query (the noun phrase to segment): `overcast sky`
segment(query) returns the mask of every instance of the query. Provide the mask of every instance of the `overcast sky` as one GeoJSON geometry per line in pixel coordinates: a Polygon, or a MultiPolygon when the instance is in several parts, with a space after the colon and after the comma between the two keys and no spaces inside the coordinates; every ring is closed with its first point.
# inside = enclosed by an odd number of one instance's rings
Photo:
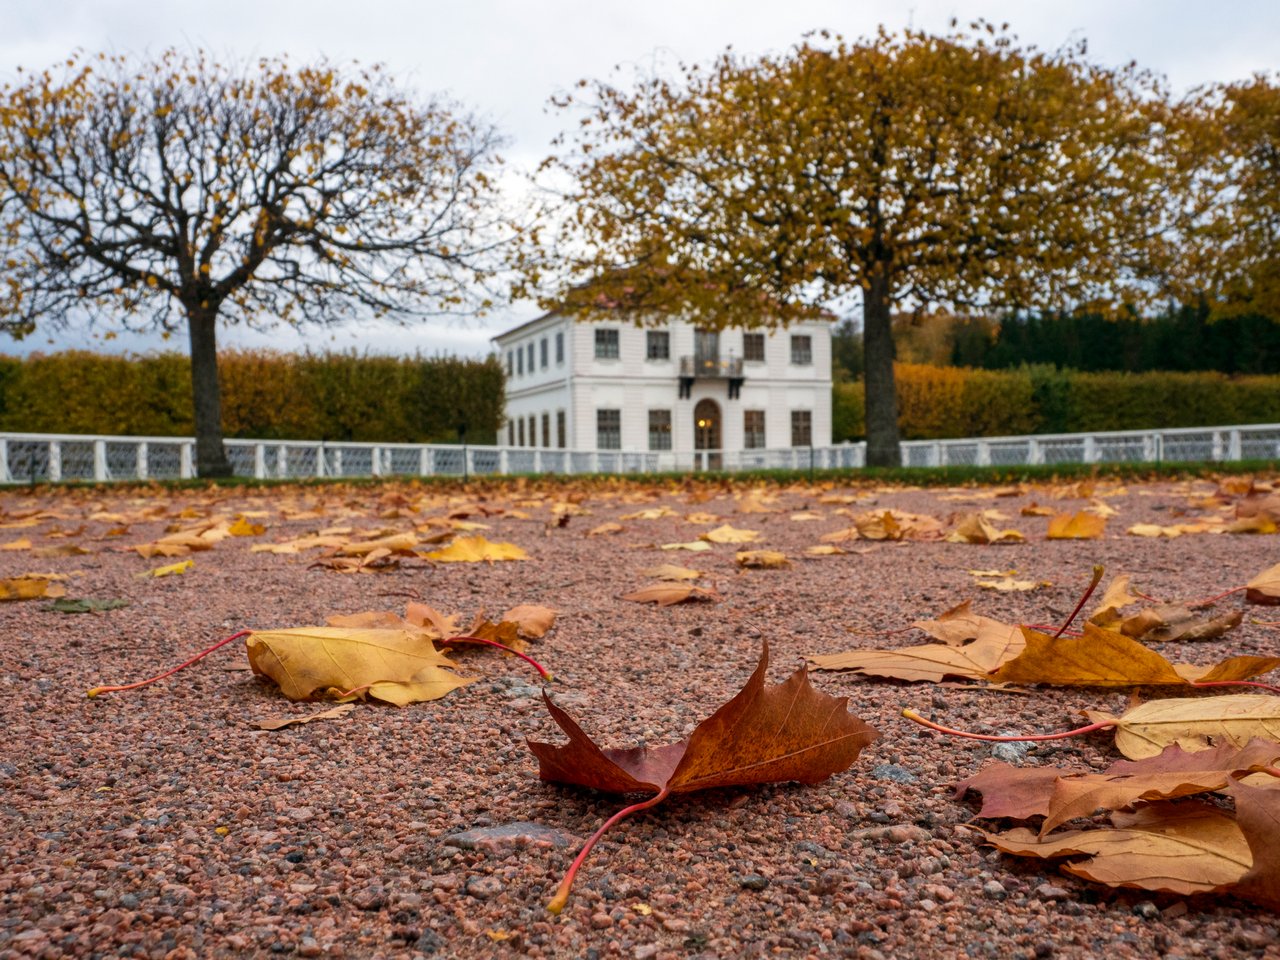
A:
{"type": "MultiPolygon", "coordinates": [[[[813,29],[828,29],[852,37],[868,34],[879,25],[943,31],[952,17],[1008,22],[1022,40],[1048,50],[1084,37],[1092,59],[1112,66],[1134,61],[1165,76],[1177,94],[1200,84],[1245,78],[1255,72],[1280,69],[1280,3],[1275,0],[1075,0],[1051,3],[924,0],[899,4],[861,0],[628,0],[450,0],[165,0],[6,0],[0,20],[0,80],[13,80],[18,67],[42,69],[63,60],[72,50],[140,54],[171,46],[204,48],[237,58],[287,53],[296,63],[316,57],[386,63],[401,81],[425,91],[444,91],[493,121],[511,141],[504,153],[514,167],[530,167],[544,156],[562,121],[546,107],[548,98],[582,78],[606,77],[619,64],[625,70],[658,62],[706,62],[730,44],[742,55],[784,50],[813,29]]],[[[376,352],[485,353],[490,336],[537,313],[531,304],[514,304],[481,321],[438,321],[406,328],[365,325],[294,333],[286,329],[265,335],[225,330],[222,342],[296,349],[303,346],[368,349],[376,352]]],[[[0,333],[0,353],[90,345],[98,349],[139,350],[157,347],[158,339],[125,336],[104,345],[80,333],[38,334],[16,345],[0,333]]]]}

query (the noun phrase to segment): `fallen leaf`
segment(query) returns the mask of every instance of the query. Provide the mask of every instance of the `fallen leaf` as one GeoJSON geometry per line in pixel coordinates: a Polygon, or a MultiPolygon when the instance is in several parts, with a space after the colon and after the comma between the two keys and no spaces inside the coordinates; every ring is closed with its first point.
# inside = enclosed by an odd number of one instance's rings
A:
{"type": "Polygon", "coordinates": [[[1131,577],[1127,574],[1118,574],[1111,582],[1106,589],[1098,605],[1088,618],[1092,622],[1105,627],[1110,627],[1120,619],[1119,611],[1125,607],[1140,602],[1140,598],[1132,594],[1129,589],[1131,577]]]}
{"type": "Polygon", "coordinates": [[[983,832],[988,842],[1007,853],[1049,858],[1087,854],[1090,859],[1063,864],[1063,871],[1112,887],[1124,887],[1186,895],[1219,891],[1241,881],[1253,862],[1249,847],[1237,822],[1219,808],[1206,803],[1185,802],[1176,806],[1170,803],[1152,804],[1133,814],[1115,814],[1115,828],[1069,831],[1041,838],[1027,828],[1017,828],[1001,834],[983,832]]]}
{"type": "Polygon", "coordinates": [[[0,550],[11,551],[27,550],[32,548],[33,544],[29,538],[24,537],[0,545],[0,550]]]}
{"type": "Polygon", "coordinates": [[[624,529],[622,525],[614,522],[608,522],[599,525],[586,532],[586,536],[597,536],[621,533],[624,529]]]}
{"type": "Polygon", "coordinates": [[[272,717],[256,721],[252,724],[256,729],[268,731],[276,731],[287,727],[301,725],[321,720],[337,719],[355,710],[355,703],[343,703],[331,708],[318,712],[305,715],[272,717]]]}
{"type": "Polygon", "coordinates": [[[1093,513],[1079,512],[1073,515],[1065,513],[1056,514],[1050,520],[1046,539],[1097,539],[1102,537],[1106,523],[1106,519],[1093,513]]]}
{"type": "Polygon", "coordinates": [[[1022,507],[1019,512],[1024,516],[1052,516],[1057,512],[1054,508],[1041,506],[1034,502],[1022,507]]]}
{"type": "Polygon", "coordinates": [[[663,564],[653,567],[647,568],[641,571],[642,575],[653,578],[671,581],[682,581],[699,579],[703,574],[699,571],[672,564],[663,564]]]}
{"type": "Polygon", "coordinates": [[[0,580],[0,601],[18,601],[34,599],[62,597],[66,595],[66,586],[51,582],[50,578],[32,575],[25,575],[20,577],[0,580]]]}
{"type": "Polygon", "coordinates": [[[791,566],[790,561],[784,553],[776,551],[764,550],[754,550],[752,551],[741,551],[735,554],[735,561],[739,567],[755,569],[772,569],[785,568],[791,566]]]}
{"type": "Polygon", "coordinates": [[[242,516],[238,518],[229,526],[228,531],[231,536],[240,537],[258,536],[264,534],[266,530],[265,525],[253,523],[242,516]]]}
{"type": "Polygon", "coordinates": [[[621,516],[620,520],[643,520],[647,521],[660,519],[666,517],[677,516],[676,512],[665,506],[648,508],[621,516]]]}
{"type": "Polygon", "coordinates": [[[253,632],[245,639],[250,662],[255,672],[274,680],[288,699],[301,700],[327,697],[350,699],[367,696],[402,706],[408,703],[438,699],[474,680],[450,672],[456,665],[419,631],[396,629],[364,629],[329,627],[307,627],[292,629],[253,632]]]}
{"type": "Polygon", "coordinates": [[[1196,617],[1187,607],[1169,604],[1156,604],[1118,622],[1119,631],[1124,635],[1150,642],[1195,641],[1217,639],[1242,622],[1243,612],[1237,611],[1211,618],[1196,617]]]}
{"type": "Polygon", "coordinates": [[[1018,580],[1011,577],[1005,577],[998,580],[990,580],[980,579],[975,581],[975,585],[979,588],[993,590],[999,592],[1029,592],[1052,585],[1047,581],[1018,580]]]}
{"type": "Polygon", "coordinates": [[[98,613],[129,606],[129,601],[122,599],[109,599],[101,600],[80,598],[76,599],[64,597],[56,600],[46,608],[51,611],[66,614],[98,613]]]}
{"type": "Polygon", "coordinates": [[[1280,564],[1276,564],[1256,576],[1246,584],[1246,601],[1253,604],[1270,605],[1280,604],[1280,564]]]}
{"type": "MultiPolygon", "coordinates": [[[[570,740],[563,745],[529,741],[529,748],[539,760],[539,776],[545,781],[567,783],[608,792],[653,794],[649,806],[672,794],[715,788],[793,781],[812,785],[850,767],[862,751],[879,733],[847,712],[847,698],[835,698],[814,690],[803,667],[782,683],[765,687],[769,648],[766,643],[757,666],[741,692],[700,724],[686,740],[662,746],[600,749],[583,731],[575,721],[543,694],[550,714],[570,740]]],[[[557,913],[567,899],[571,873],[550,906],[557,913]]]]}
{"type": "Polygon", "coordinates": [[[945,538],[947,542],[981,544],[1022,542],[1025,538],[1019,531],[1013,529],[999,530],[995,527],[980,513],[970,513],[961,518],[953,530],[945,538]]]}
{"type": "Polygon", "coordinates": [[[733,544],[755,542],[761,537],[760,531],[736,528],[726,524],[700,535],[699,539],[712,543],[725,544],[733,544]]]}
{"type": "Polygon", "coordinates": [[[514,623],[520,636],[529,639],[541,639],[553,627],[557,614],[555,610],[541,605],[522,604],[511,608],[502,615],[501,621],[514,623]]]}
{"type": "Polygon", "coordinates": [[[459,537],[443,549],[423,554],[426,559],[438,562],[492,562],[526,560],[528,556],[524,550],[512,543],[498,542],[489,542],[481,535],[470,537],[459,537]]]}
{"type": "Polygon", "coordinates": [[[808,522],[823,520],[823,515],[810,511],[804,511],[791,514],[789,519],[793,522],[808,522]]]}
{"type": "Polygon", "coordinates": [[[76,556],[90,554],[90,550],[80,545],[72,543],[60,544],[40,547],[32,550],[32,556],[42,558],[53,558],[67,556],[76,556]]]}
{"type": "Polygon", "coordinates": [[[718,601],[721,597],[715,590],[696,586],[688,583],[663,582],[644,587],[632,593],[621,596],[625,600],[643,603],[653,603],[665,607],[693,600],[718,601]]]}
{"type": "Polygon", "coordinates": [[[668,551],[675,550],[683,550],[693,552],[704,552],[712,549],[711,544],[705,541],[699,540],[698,541],[670,543],[661,545],[660,549],[668,551]]]}
{"type": "Polygon", "coordinates": [[[190,560],[186,560],[175,563],[155,568],[137,575],[140,578],[160,578],[183,574],[194,568],[194,561],[190,560]]]}
{"type": "Polygon", "coordinates": [[[1114,724],[1116,749],[1127,758],[1138,759],[1159,754],[1168,745],[1176,743],[1186,751],[1202,750],[1224,742],[1240,747],[1255,737],[1280,742],[1280,697],[1250,694],[1234,694],[1224,696],[1152,700],[1132,708],[1118,717],[1102,711],[1085,711],[1090,722],[1105,722],[1114,724]]]}
{"type": "Polygon", "coordinates": [[[1280,791],[1235,783],[1229,791],[1236,804],[1236,820],[1248,845],[1252,858],[1250,868],[1231,890],[1233,894],[1280,910],[1280,846],[1275,842],[1280,833],[1280,791]]]}
{"type": "Polygon", "coordinates": [[[398,553],[411,553],[418,544],[416,534],[403,532],[368,540],[346,542],[337,548],[337,554],[341,556],[364,556],[372,553],[385,551],[382,555],[386,555],[398,553]]]}
{"type": "Polygon", "coordinates": [[[812,556],[837,556],[848,555],[849,551],[844,550],[833,544],[820,544],[806,548],[806,554],[812,556]]]}

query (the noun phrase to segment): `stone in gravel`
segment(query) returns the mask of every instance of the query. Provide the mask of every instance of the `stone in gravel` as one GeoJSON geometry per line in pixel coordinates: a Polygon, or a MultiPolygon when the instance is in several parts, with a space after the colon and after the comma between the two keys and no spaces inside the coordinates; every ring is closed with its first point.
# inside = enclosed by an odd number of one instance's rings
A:
{"type": "Polygon", "coordinates": [[[1067,899],[1070,895],[1070,891],[1060,886],[1048,883],[1042,883],[1035,889],[1035,894],[1038,899],[1044,901],[1055,901],[1067,899]]]}
{"type": "Polygon", "coordinates": [[[528,848],[564,848],[582,845],[584,841],[579,837],[559,829],[531,822],[518,821],[510,823],[474,828],[444,837],[441,841],[442,845],[468,850],[476,850],[493,855],[502,855],[528,848]]]}
{"type": "Polygon", "coordinates": [[[636,947],[633,954],[635,960],[650,960],[658,954],[660,948],[658,944],[651,943],[642,945],[636,947]]]}
{"type": "MultiPolygon", "coordinates": [[[[992,756],[997,759],[1012,764],[1019,763],[1024,760],[1030,749],[1030,744],[1023,742],[1009,742],[1005,743],[997,743],[992,746],[990,751],[992,756]]],[[[1019,735],[1014,731],[1002,731],[1000,735],[1019,735]]]]}
{"type": "Polygon", "coordinates": [[[467,880],[466,889],[466,894],[476,899],[489,899],[502,891],[503,887],[502,881],[498,877],[492,876],[475,876],[467,880]]]}
{"type": "Polygon", "coordinates": [[[1156,919],[1161,914],[1158,908],[1153,902],[1144,900],[1139,902],[1133,906],[1132,911],[1135,915],[1147,920],[1156,919]]]}
{"type": "Polygon", "coordinates": [[[740,886],[745,889],[757,891],[763,891],[769,886],[769,880],[763,876],[758,874],[749,874],[738,877],[738,881],[740,886]]]}
{"type": "Polygon", "coordinates": [[[999,881],[991,880],[983,884],[982,890],[984,895],[990,899],[1002,900],[1007,898],[1008,895],[1005,887],[999,881]]]}
{"type": "Polygon", "coordinates": [[[351,901],[358,909],[366,911],[376,911],[382,909],[386,902],[385,889],[379,885],[373,885],[355,893],[351,901]]]}
{"type": "Polygon", "coordinates": [[[512,686],[503,691],[503,695],[507,698],[512,699],[524,698],[541,699],[542,693],[542,688],[521,684],[522,685],[512,686]]]}
{"type": "Polygon", "coordinates": [[[140,902],[138,897],[131,893],[125,893],[120,898],[120,905],[126,909],[132,910],[137,908],[140,902]]]}
{"type": "Polygon", "coordinates": [[[877,765],[872,768],[871,774],[877,778],[907,784],[916,782],[917,777],[906,768],[897,764],[887,763],[877,765]]]}

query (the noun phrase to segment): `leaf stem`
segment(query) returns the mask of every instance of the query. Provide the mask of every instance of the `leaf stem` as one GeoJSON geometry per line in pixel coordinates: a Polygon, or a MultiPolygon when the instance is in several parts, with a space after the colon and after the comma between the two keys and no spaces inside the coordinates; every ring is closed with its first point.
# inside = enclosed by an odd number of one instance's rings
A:
{"type": "Polygon", "coordinates": [[[624,808],[613,815],[589,838],[574,860],[558,887],[555,895],[546,908],[552,913],[558,915],[567,903],[576,874],[589,853],[596,843],[614,824],[631,815],[654,806],[670,795],[665,785],[658,793],[649,799],[624,808]]]}
{"type": "Polygon", "coordinates": [[[1052,734],[1006,735],[987,735],[958,730],[937,724],[925,718],[912,708],[905,708],[902,712],[902,716],[923,726],[945,734],[984,741],[1001,742],[1034,742],[1064,739],[1113,727],[1116,721],[1103,721],[1068,731],[1052,734]]]}
{"type": "Polygon", "coordinates": [[[87,695],[92,698],[104,693],[116,692],[138,688],[165,678],[187,667],[235,640],[251,635],[252,630],[242,630],[212,645],[178,666],[167,671],[147,679],[124,685],[107,685],[95,687],[87,691],[87,695]]]}
{"type": "Polygon", "coordinates": [[[454,636],[440,641],[445,645],[464,643],[482,644],[495,647],[524,660],[534,667],[545,681],[552,682],[553,676],[542,665],[531,657],[506,645],[494,640],[469,636],[454,636]]]}
{"type": "MultiPolygon", "coordinates": [[[[1055,625],[1049,624],[1023,624],[1026,628],[1045,632],[1058,629],[1055,625]]],[[[1059,631],[1058,636],[1063,636],[1078,637],[1083,635],[1078,632],[1073,631],[1059,631]]]]}
{"type": "Polygon", "coordinates": [[[1101,581],[1104,574],[1104,569],[1103,565],[1094,564],[1092,580],[1073,611],[1054,635],[1054,639],[1061,637],[1083,608],[1101,581]]]}
{"type": "Polygon", "coordinates": [[[1239,586],[1210,597],[1186,604],[1187,608],[1193,608],[1209,606],[1220,600],[1237,593],[1245,591],[1249,587],[1245,586],[1239,586]]]}

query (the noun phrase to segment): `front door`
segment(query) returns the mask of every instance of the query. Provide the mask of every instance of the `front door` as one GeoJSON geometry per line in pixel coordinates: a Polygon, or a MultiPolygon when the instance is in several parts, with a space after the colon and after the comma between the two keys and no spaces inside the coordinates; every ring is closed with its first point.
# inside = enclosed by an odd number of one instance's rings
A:
{"type": "Polygon", "coordinates": [[[722,469],[722,459],[720,453],[722,442],[720,405],[710,399],[702,399],[694,407],[695,449],[695,466],[700,469],[717,470],[722,469]]]}

